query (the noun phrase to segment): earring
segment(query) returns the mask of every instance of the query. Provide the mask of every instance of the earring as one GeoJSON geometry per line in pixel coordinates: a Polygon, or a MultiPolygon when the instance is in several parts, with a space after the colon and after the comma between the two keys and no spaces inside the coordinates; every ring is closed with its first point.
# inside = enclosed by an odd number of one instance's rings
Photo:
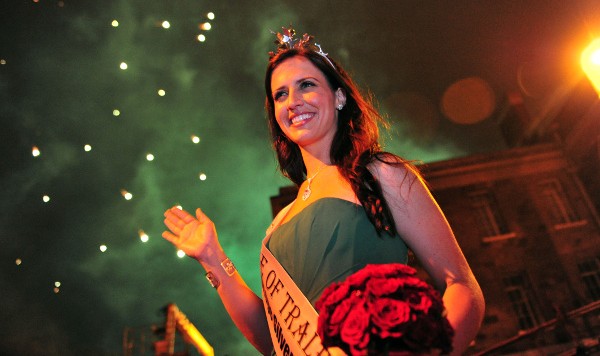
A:
{"type": "Polygon", "coordinates": [[[337,107],[338,110],[342,110],[344,106],[343,104],[339,104],[337,107]]]}

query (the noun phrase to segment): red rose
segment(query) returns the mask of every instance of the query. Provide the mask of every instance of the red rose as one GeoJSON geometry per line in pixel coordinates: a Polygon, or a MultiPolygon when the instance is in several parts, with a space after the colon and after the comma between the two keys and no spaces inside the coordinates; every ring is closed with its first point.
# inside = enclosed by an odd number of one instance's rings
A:
{"type": "Polygon", "coordinates": [[[328,319],[328,325],[326,330],[323,330],[329,335],[338,335],[340,327],[346,318],[356,301],[351,298],[347,298],[337,305],[333,311],[328,319]]]}
{"type": "Polygon", "coordinates": [[[404,331],[404,327],[400,327],[401,325],[406,323],[410,320],[411,312],[410,305],[403,301],[387,298],[378,298],[371,303],[372,321],[378,332],[379,337],[383,339],[389,337],[401,337],[404,331]]]}
{"type": "Polygon", "coordinates": [[[401,279],[393,278],[372,278],[366,282],[365,290],[369,293],[376,297],[389,295],[395,292],[403,284],[401,279]]]}
{"type": "Polygon", "coordinates": [[[364,304],[361,303],[354,306],[350,311],[340,331],[341,340],[349,346],[350,346],[350,351],[352,355],[366,355],[366,348],[371,337],[367,331],[370,323],[370,313],[365,308],[364,304]]]}

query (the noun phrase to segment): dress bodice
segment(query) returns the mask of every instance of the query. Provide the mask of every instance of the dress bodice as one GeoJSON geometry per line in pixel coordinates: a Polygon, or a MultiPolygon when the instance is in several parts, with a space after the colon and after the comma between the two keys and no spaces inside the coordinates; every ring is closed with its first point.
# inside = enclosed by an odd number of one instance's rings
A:
{"type": "Polygon", "coordinates": [[[328,197],[319,199],[309,205],[287,222],[277,227],[272,233],[267,242],[267,247],[282,265],[313,306],[323,290],[333,282],[340,281],[368,264],[381,263],[407,263],[407,248],[403,240],[398,236],[392,237],[386,234],[379,236],[366,214],[362,206],[346,200],[328,197]]]}

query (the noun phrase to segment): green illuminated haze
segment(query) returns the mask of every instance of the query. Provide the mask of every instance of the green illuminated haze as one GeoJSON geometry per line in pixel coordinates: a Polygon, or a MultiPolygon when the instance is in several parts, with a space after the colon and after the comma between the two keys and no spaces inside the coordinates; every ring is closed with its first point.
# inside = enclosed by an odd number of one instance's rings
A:
{"type": "Polygon", "coordinates": [[[411,33],[395,21],[408,13],[406,5],[392,17],[397,5],[391,0],[369,20],[364,15],[372,5],[368,0],[337,7],[336,0],[305,5],[286,0],[267,5],[251,5],[252,1],[149,1],[145,0],[67,1],[61,9],[56,1],[14,2],[3,9],[0,57],[8,62],[0,67],[2,138],[0,245],[1,268],[0,354],[44,354],[49,355],[120,354],[123,329],[163,322],[159,309],[170,302],[176,303],[216,349],[217,354],[240,355],[254,353],[227,316],[215,291],[205,282],[202,267],[188,258],[177,259],[174,248],[161,238],[163,211],[177,203],[192,211],[199,205],[216,222],[221,242],[250,286],[259,294],[258,254],[260,242],[271,219],[269,197],[278,193],[278,188],[289,183],[278,174],[269,144],[263,109],[263,74],[273,39],[269,31],[291,23],[316,35],[323,48],[344,65],[379,98],[380,106],[395,124],[387,140],[387,148],[406,157],[429,162],[500,147],[494,126],[486,122],[466,128],[447,123],[438,113],[432,96],[433,121],[422,123],[417,112],[401,111],[387,100],[393,92],[417,90],[412,84],[422,85],[422,94],[449,84],[416,77],[413,58],[404,65],[400,45],[385,42],[381,29],[373,29],[373,21],[401,33],[411,33]],[[217,15],[204,43],[195,41],[199,25],[210,10],[217,15]],[[142,228],[151,238],[143,245],[137,235],[142,228]],[[392,63],[386,62],[384,47],[393,49],[392,63]],[[128,202],[119,193],[124,188],[135,196],[128,202]],[[172,24],[168,31],[156,25],[166,18],[172,24]],[[42,155],[33,159],[30,148],[38,145],[42,155]],[[54,280],[63,283],[58,294],[53,293],[54,280]],[[202,139],[196,146],[189,138],[193,133],[202,139]],[[124,72],[118,68],[123,60],[130,66],[124,72]],[[149,151],[156,157],[151,163],[144,158],[149,151]],[[340,16],[324,21],[318,19],[335,13],[340,16]],[[98,251],[101,244],[109,246],[105,254],[98,251]],[[120,22],[116,29],[109,25],[114,18],[120,22]],[[51,197],[50,203],[42,203],[44,193],[51,197]],[[117,118],[111,114],[115,107],[122,112],[117,118]],[[197,179],[200,172],[207,174],[207,181],[197,179]],[[93,149],[84,153],[83,144],[90,144],[93,149]],[[161,88],[167,91],[163,98],[156,94],[161,88]],[[453,134],[463,134],[460,140],[452,139],[453,134]]]}

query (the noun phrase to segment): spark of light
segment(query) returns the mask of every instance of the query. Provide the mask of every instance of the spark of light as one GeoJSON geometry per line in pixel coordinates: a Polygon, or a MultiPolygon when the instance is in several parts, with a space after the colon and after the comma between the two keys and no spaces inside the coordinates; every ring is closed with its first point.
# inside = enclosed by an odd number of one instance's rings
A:
{"type": "Polygon", "coordinates": [[[205,173],[201,173],[199,174],[199,178],[201,181],[205,181],[207,178],[206,174],[205,173]]]}
{"type": "Polygon", "coordinates": [[[208,14],[207,12],[207,18],[210,20],[214,20],[215,16],[213,12],[209,12],[208,14]]]}
{"type": "Polygon", "coordinates": [[[32,151],[33,158],[34,157],[38,157],[41,153],[38,147],[37,146],[33,146],[32,151]]]}
{"type": "Polygon", "coordinates": [[[161,25],[164,29],[169,29],[170,27],[171,26],[169,21],[163,21],[161,25]]]}
{"type": "Polygon", "coordinates": [[[198,144],[200,142],[200,138],[198,136],[194,135],[193,136],[192,134],[191,139],[194,144],[198,144]]]}
{"type": "Polygon", "coordinates": [[[113,112],[112,112],[115,117],[120,115],[120,110],[116,109],[114,109],[113,112]]]}
{"type": "Polygon", "coordinates": [[[15,262],[16,265],[18,266],[22,264],[22,260],[19,258],[17,258],[15,262]]]}
{"type": "Polygon", "coordinates": [[[166,95],[166,91],[162,89],[159,89],[158,91],[158,95],[160,96],[164,96],[166,95]]]}
{"type": "Polygon", "coordinates": [[[186,256],[185,252],[181,250],[178,250],[177,252],[177,256],[180,258],[182,258],[186,256]]]}
{"type": "Polygon", "coordinates": [[[125,70],[129,67],[128,66],[127,63],[123,62],[121,62],[120,67],[120,69],[125,70]]]}
{"type": "Polygon", "coordinates": [[[44,203],[45,202],[46,203],[50,201],[50,197],[48,195],[44,195],[42,199],[44,203]]]}
{"type": "Polygon", "coordinates": [[[84,149],[87,153],[88,152],[92,150],[92,146],[88,144],[87,143],[84,147],[84,149]]]}
{"type": "Polygon", "coordinates": [[[212,27],[210,23],[211,22],[207,22],[200,24],[199,27],[201,30],[209,31],[212,27]]]}
{"type": "Polygon", "coordinates": [[[154,156],[154,155],[150,153],[149,152],[146,156],[147,161],[153,161],[155,157],[154,156]]]}
{"type": "Polygon", "coordinates": [[[206,38],[205,35],[201,34],[197,36],[198,41],[201,42],[205,42],[206,38]]]}
{"type": "Polygon", "coordinates": [[[107,250],[107,246],[103,244],[104,245],[100,245],[99,248],[101,252],[105,252],[107,250]]]}
{"type": "Polygon", "coordinates": [[[116,19],[111,22],[112,27],[118,27],[119,25],[119,23],[116,19]]]}
{"type": "Polygon", "coordinates": [[[145,243],[149,241],[149,237],[144,231],[140,229],[138,232],[140,239],[143,243],[145,243]]]}
{"type": "Polygon", "coordinates": [[[121,189],[121,195],[127,200],[131,200],[133,197],[133,195],[129,192],[123,189],[121,189]]]}

